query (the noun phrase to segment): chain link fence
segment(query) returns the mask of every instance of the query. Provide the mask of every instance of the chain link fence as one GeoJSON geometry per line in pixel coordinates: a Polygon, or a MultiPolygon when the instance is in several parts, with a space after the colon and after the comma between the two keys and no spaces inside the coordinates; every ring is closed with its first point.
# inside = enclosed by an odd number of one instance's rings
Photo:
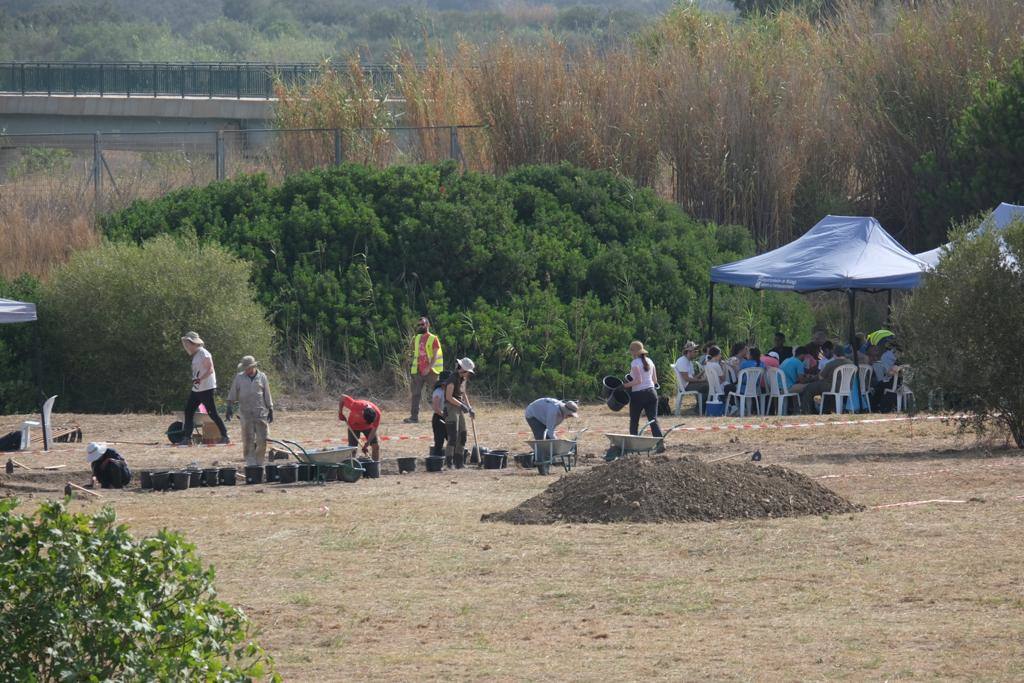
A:
{"type": "Polygon", "coordinates": [[[135,200],[159,196],[178,188],[203,185],[242,174],[265,173],[273,183],[292,173],[354,162],[380,167],[452,160],[466,170],[489,171],[486,134],[482,126],[438,126],[364,129],[259,129],[194,132],[0,135],[0,219],[16,204],[27,216],[43,216],[42,206],[60,206],[96,214],[121,208],[135,200]]]}

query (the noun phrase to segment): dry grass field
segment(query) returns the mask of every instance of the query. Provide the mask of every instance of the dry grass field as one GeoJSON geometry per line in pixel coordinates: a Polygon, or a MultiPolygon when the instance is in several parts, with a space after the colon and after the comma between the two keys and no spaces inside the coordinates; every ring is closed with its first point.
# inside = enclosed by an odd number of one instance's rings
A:
{"type": "MultiPolygon", "coordinates": [[[[668,454],[708,458],[759,447],[766,462],[794,468],[868,508],[854,515],[696,524],[515,526],[479,522],[481,514],[511,507],[542,490],[554,478],[519,469],[392,475],[351,484],[222,487],[170,493],[102,492],[132,530],[142,535],[166,526],[184,532],[217,569],[220,594],[252,616],[286,680],[591,680],[1024,679],[1024,552],[1019,539],[1024,510],[1024,459],[1003,444],[956,436],[953,427],[936,420],[799,429],[732,432],[674,432],[668,454]],[[894,507],[877,506],[932,499],[967,501],[894,507]]],[[[59,445],[54,453],[15,456],[27,465],[67,464],[63,475],[19,470],[3,479],[0,495],[20,495],[27,505],[61,493],[64,480],[85,481],[84,447],[59,445]]],[[[76,416],[89,440],[157,442],[172,417],[158,415],[76,416]]],[[[190,463],[241,463],[240,446],[193,449],[119,445],[135,470],[190,463]]],[[[307,441],[341,436],[332,408],[316,412],[280,412],[272,434],[307,441]]],[[[480,444],[522,451],[520,410],[482,407],[478,422],[480,444]]],[[[626,417],[589,405],[580,421],[595,430],[623,431],[626,417]]],[[[427,454],[425,440],[387,441],[383,456],[427,454]]],[[[582,467],[596,467],[606,439],[593,431],[585,436],[582,467]]],[[[388,426],[388,435],[427,435],[429,424],[388,426]]],[[[97,502],[78,500],[74,507],[95,509],[97,502]]],[[[687,426],[713,424],[688,416],[687,426]]]]}

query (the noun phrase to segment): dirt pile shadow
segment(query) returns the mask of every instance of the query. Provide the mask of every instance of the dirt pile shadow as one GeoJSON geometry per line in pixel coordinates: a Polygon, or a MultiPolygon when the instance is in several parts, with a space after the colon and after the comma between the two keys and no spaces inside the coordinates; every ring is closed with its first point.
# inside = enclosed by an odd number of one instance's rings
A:
{"type": "Polygon", "coordinates": [[[507,511],[482,515],[482,520],[523,524],[634,522],[638,523],[712,521],[748,518],[767,518],[846,513],[864,509],[800,473],[778,466],[761,466],[750,463],[706,463],[692,457],[677,459],[662,456],[651,458],[630,457],[559,479],[540,494],[507,511]]]}

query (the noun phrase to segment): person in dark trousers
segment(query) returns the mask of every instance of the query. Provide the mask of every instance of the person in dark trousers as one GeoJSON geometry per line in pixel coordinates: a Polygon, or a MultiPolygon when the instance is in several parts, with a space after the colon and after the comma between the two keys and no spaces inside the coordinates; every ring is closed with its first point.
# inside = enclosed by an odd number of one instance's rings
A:
{"type": "Polygon", "coordinates": [[[430,332],[430,320],[424,315],[418,320],[412,346],[411,377],[411,397],[410,416],[402,422],[407,423],[418,423],[419,413],[423,387],[433,385],[438,381],[444,365],[442,348],[438,337],[430,332]]]}
{"type": "Polygon", "coordinates": [[[475,412],[470,404],[466,385],[469,379],[475,372],[475,363],[467,357],[458,360],[455,368],[449,375],[445,381],[445,395],[446,423],[448,443],[445,452],[446,462],[452,462],[455,454],[463,452],[467,441],[466,413],[475,418],[475,412]]]}
{"type": "Polygon", "coordinates": [[[528,405],[525,411],[525,418],[531,430],[535,440],[555,439],[556,429],[567,417],[578,417],[579,407],[575,401],[562,401],[554,398],[546,397],[537,399],[528,405]]]}
{"type": "Polygon", "coordinates": [[[97,484],[104,489],[114,488],[119,489],[125,487],[131,480],[131,472],[124,458],[115,450],[102,443],[93,442],[87,446],[87,462],[91,465],[92,479],[89,485],[91,487],[97,484]]]}
{"type": "Polygon", "coordinates": [[[219,415],[215,404],[214,395],[217,386],[216,375],[212,355],[205,347],[205,343],[196,332],[190,331],[181,338],[182,345],[191,358],[192,386],[184,411],[183,437],[179,445],[191,445],[191,438],[194,426],[194,414],[200,405],[204,406],[208,414],[220,431],[221,437],[219,443],[226,444],[230,442],[225,425],[219,415]]]}
{"type": "MultiPolygon", "coordinates": [[[[630,379],[623,384],[623,388],[631,389],[629,433],[637,436],[639,428],[639,420],[641,413],[645,414],[648,420],[653,422],[651,426],[651,432],[654,437],[662,437],[662,432],[657,421],[658,411],[658,396],[655,388],[658,384],[657,371],[654,363],[650,358],[641,341],[632,341],[629,348],[632,359],[630,370],[630,379]]],[[[662,452],[665,448],[660,442],[655,452],[662,452]]]]}

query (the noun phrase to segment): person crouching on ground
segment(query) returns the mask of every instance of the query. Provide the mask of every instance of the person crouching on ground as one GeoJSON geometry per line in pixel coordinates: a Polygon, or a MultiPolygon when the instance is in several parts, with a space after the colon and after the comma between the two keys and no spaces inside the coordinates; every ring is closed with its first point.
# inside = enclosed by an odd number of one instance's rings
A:
{"type": "Polygon", "coordinates": [[[370,401],[355,399],[347,395],[343,395],[340,402],[338,416],[340,421],[348,423],[348,446],[359,446],[359,436],[365,436],[365,442],[361,449],[365,455],[368,449],[372,449],[372,458],[375,462],[380,460],[378,433],[381,421],[381,411],[379,407],[370,401]],[[343,412],[348,409],[348,416],[343,412]]]}
{"type": "Polygon", "coordinates": [[[467,389],[468,380],[475,372],[475,363],[467,357],[457,360],[456,367],[444,381],[445,391],[446,425],[448,442],[445,451],[446,462],[452,462],[456,453],[460,453],[464,451],[467,440],[466,414],[475,417],[475,412],[470,404],[467,389]]]}
{"type": "Polygon", "coordinates": [[[127,485],[131,480],[131,472],[124,458],[115,450],[102,443],[93,442],[87,445],[87,462],[91,465],[92,477],[89,488],[97,484],[104,489],[114,488],[119,489],[127,485]]]}
{"type": "Polygon", "coordinates": [[[264,465],[270,423],[274,420],[273,400],[266,374],[259,370],[257,360],[252,356],[244,356],[237,367],[239,372],[234,378],[227,399],[227,407],[226,418],[229,422],[233,416],[235,403],[239,404],[239,414],[241,423],[243,450],[246,466],[264,465]]]}
{"type": "MultiPolygon", "coordinates": [[[[641,341],[632,341],[629,348],[632,359],[630,370],[631,379],[623,384],[623,388],[631,389],[629,433],[633,435],[638,435],[640,414],[644,413],[651,424],[651,432],[654,437],[662,437],[662,432],[657,421],[658,401],[657,392],[655,388],[658,383],[657,372],[654,362],[650,358],[641,341]]],[[[662,452],[664,448],[663,444],[659,442],[656,452],[662,452]]]]}
{"type": "Polygon", "coordinates": [[[447,439],[447,432],[445,416],[445,385],[443,381],[439,381],[435,383],[431,396],[431,404],[433,412],[431,425],[434,439],[434,455],[439,456],[443,455],[444,451],[444,446],[447,439]]]}
{"type": "Polygon", "coordinates": [[[570,401],[564,402],[554,398],[545,397],[537,399],[528,405],[525,411],[525,417],[535,440],[554,439],[556,428],[568,417],[578,417],[579,408],[577,403],[570,401]]]}
{"type": "Polygon", "coordinates": [[[209,416],[221,432],[221,438],[219,443],[226,444],[230,442],[226,428],[216,409],[214,393],[217,386],[215,370],[212,355],[205,347],[205,343],[196,332],[190,331],[180,338],[182,345],[191,358],[192,386],[184,411],[183,437],[179,445],[190,445],[194,426],[194,413],[200,405],[204,406],[209,416]]]}

